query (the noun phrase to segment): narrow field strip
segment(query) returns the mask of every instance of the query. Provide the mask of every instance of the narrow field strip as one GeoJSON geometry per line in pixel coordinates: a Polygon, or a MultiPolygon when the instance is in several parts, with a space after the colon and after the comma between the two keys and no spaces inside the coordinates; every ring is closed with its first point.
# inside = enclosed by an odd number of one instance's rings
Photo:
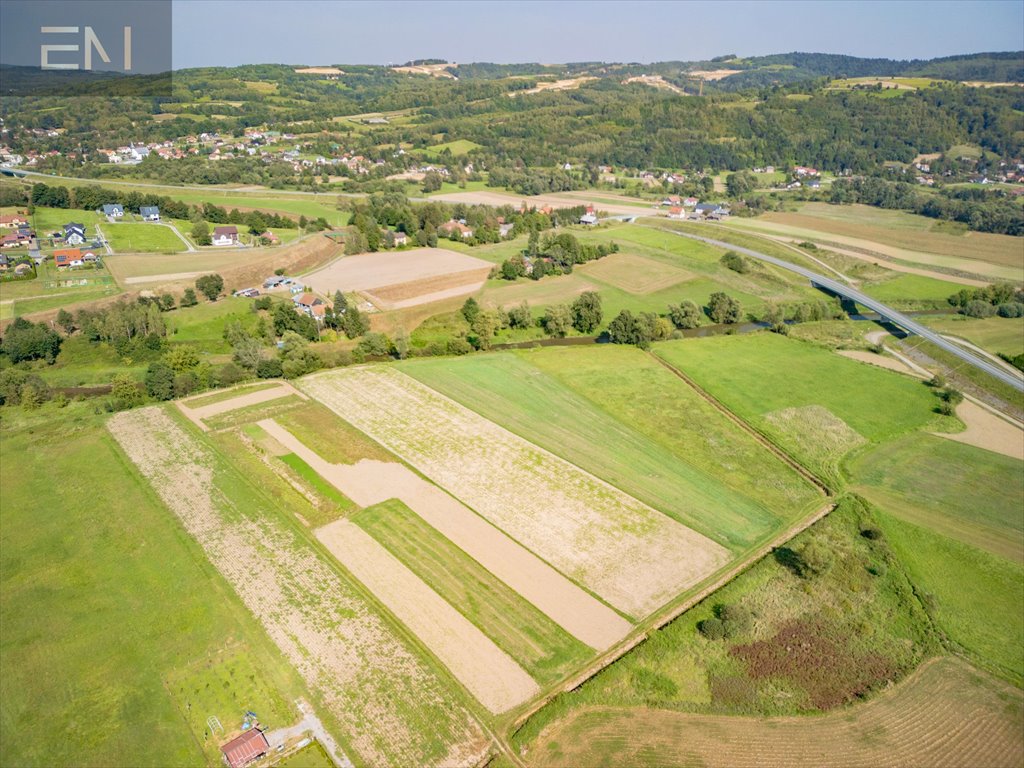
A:
{"type": "Polygon", "coordinates": [[[392,368],[360,367],[313,376],[303,381],[303,389],[443,487],[530,550],[625,613],[637,617],[647,615],[725,564],[730,558],[728,550],[560,458],[528,442],[392,368]]]}
{"type": "Polygon", "coordinates": [[[353,465],[329,464],[272,419],[259,422],[259,426],[299,457],[356,504],[367,507],[395,498],[400,499],[428,524],[576,638],[597,650],[605,650],[628,634],[632,626],[628,622],[458,501],[398,463],[365,460],[353,465]]]}
{"type": "Polygon", "coordinates": [[[434,529],[400,500],[393,499],[356,512],[347,517],[397,558],[433,590],[475,625],[541,685],[553,683],[582,667],[594,654],[593,650],[573,637],[434,529]]]}
{"type": "Polygon", "coordinates": [[[407,647],[362,596],[355,585],[343,578],[269,511],[272,503],[216,455],[202,440],[186,432],[159,407],[150,407],[114,415],[107,427],[135,465],[202,548],[215,568],[224,576],[270,636],[339,723],[349,746],[369,765],[475,765],[487,751],[489,739],[444,681],[407,647]]]}
{"type": "Polygon", "coordinates": [[[205,431],[209,428],[203,423],[205,419],[245,407],[260,404],[273,400],[294,395],[302,399],[307,399],[305,395],[294,388],[291,384],[280,382],[274,387],[247,392],[236,397],[218,401],[207,405],[196,407],[191,407],[188,400],[178,401],[177,405],[184,415],[199,426],[205,431]]]}
{"type": "Polygon", "coordinates": [[[528,700],[540,691],[539,686],[517,663],[368,534],[348,520],[338,520],[315,531],[317,538],[410,630],[489,711],[498,714],[528,700]]]}

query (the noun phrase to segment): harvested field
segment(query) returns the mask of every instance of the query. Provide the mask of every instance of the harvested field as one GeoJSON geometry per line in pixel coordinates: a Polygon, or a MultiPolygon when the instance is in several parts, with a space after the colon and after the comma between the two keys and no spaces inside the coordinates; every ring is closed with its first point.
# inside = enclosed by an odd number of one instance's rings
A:
{"type": "Polygon", "coordinates": [[[476,281],[478,287],[484,283],[492,264],[471,256],[439,248],[421,248],[404,251],[383,252],[345,257],[303,277],[305,283],[320,294],[330,296],[337,290],[354,291],[366,291],[372,295],[375,289],[393,288],[402,295],[404,302],[423,303],[424,297],[455,287],[466,287],[469,282],[476,281]]]}
{"type": "Polygon", "coordinates": [[[667,82],[661,75],[641,75],[627,78],[623,82],[623,84],[638,83],[650,86],[659,89],[667,90],[678,94],[685,95],[685,91],[671,83],[667,82]]]}
{"type": "Polygon", "coordinates": [[[488,739],[466,709],[446,690],[445,685],[364,601],[355,587],[319,558],[313,549],[273,516],[263,513],[261,492],[219,461],[217,455],[157,407],[149,407],[115,415],[108,422],[109,430],[170,510],[174,513],[313,690],[318,691],[327,709],[341,726],[351,749],[367,764],[476,764],[486,750],[488,739]]]}
{"type": "Polygon", "coordinates": [[[932,433],[940,437],[971,445],[1018,459],[1024,460],[1024,430],[995,415],[979,405],[969,400],[964,400],[956,408],[957,415],[967,427],[963,432],[953,434],[941,433],[932,433]]]}
{"type": "Polygon", "coordinates": [[[894,358],[864,350],[837,350],[837,353],[844,357],[901,373],[916,375],[910,368],[900,361],[894,358]]]}
{"type": "Polygon", "coordinates": [[[453,498],[400,464],[363,459],[354,465],[329,464],[273,420],[264,420],[259,426],[301,458],[343,493],[361,506],[368,507],[393,498],[399,498],[426,522],[574,636],[598,650],[604,650],[625,636],[631,628],[629,623],[569,581],[548,565],[453,498]]]}
{"type": "Polygon", "coordinates": [[[413,65],[407,66],[392,67],[393,71],[409,74],[422,74],[440,78],[457,79],[455,75],[448,70],[448,67],[453,67],[457,65],[450,63],[443,63],[441,64],[413,65]]]}
{"type": "MultiPolygon", "coordinates": [[[[464,203],[473,205],[510,206],[518,209],[522,207],[540,209],[546,206],[554,208],[571,208],[584,205],[590,200],[552,194],[526,197],[499,191],[461,191],[430,196],[432,200],[453,203],[464,203]]],[[[625,200],[620,204],[601,202],[596,206],[598,210],[614,214],[646,215],[657,215],[650,205],[631,203],[625,200]]]]}
{"type": "Polygon", "coordinates": [[[553,566],[627,614],[643,617],[727,563],[728,550],[674,521],[606,483],[483,418],[394,369],[383,367],[362,367],[313,376],[303,381],[303,389],[411,464],[553,566]]]}
{"type": "Polygon", "coordinates": [[[487,276],[474,270],[459,273],[440,275],[423,279],[375,288],[369,294],[371,298],[382,300],[389,303],[394,303],[428,294],[461,286],[474,290],[478,289],[487,276]]]}
{"type": "Polygon", "coordinates": [[[662,290],[695,277],[693,273],[683,269],[635,254],[617,253],[589,263],[578,268],[580,273],[588,277],[611,285],[633,294],[647,294],[662,290]]]}
{"type": "Polygon", "coordinates": [[[867,703],[820,717],[763,718],[697,715],[657,709],[595,708],[581,710],[543,730],[537,745],[527,754],[531,766],[599,765],[744,767],[871,768],[878,766],[1019,766],[1024,759],[1020,724],[1024,709],[1020,692],[953,658],[943,658],[927,664],[896,688],[867,703]]]}
{"type": "Polygon", "coordinates": [[[496,714],[506,711],[528,700],[540,691],[535,681],[511,658],[396,558],[356,525],[346,520],[339,520],[317,530],[317,538],[411,631],[488,710],[496,714]]]}
{"type": "Polygon", "coordinates": [[[348,517],[405,565],[433,590],[477,627],[542,686],[554,683],[583,667],[594,655],[594,651],[568,633],[439,532],[398,499],[392,499],[355,512],[348,517]]]}

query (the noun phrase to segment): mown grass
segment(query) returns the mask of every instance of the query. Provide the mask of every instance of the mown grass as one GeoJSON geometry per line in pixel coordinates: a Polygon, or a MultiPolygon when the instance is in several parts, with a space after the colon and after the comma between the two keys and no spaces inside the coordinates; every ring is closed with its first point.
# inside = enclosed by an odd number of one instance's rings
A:
{"type": "Polygon", "coordinates": [[[937,636],[907,577],[884,539],[869,540],[860,533],[876,525],[876,514],[854,497],[843,498],[834,512],[795,539],[776,557],[768,557],[660,630],[651,633],[647,640],[577,689],[559,696],[513,736],[513,747],[529,747],[547,725],[579,709],[597,706],[648,708],[724,714],[789,715],[833,709],[886,686],[889,680],[903,676],[939,648],[937,636]],[[817,628],[817,655],[805,657],[799,648],[789,650],[802,666],[783,663],[769,670],[752,661],[752,651],[783,640],[793,628],[817,628]],[[785,555],[800,551],[810,541],[829,548],[831,566],[815,576],[797,576],[785,555]],[[748,620],[733,623],[726,637],[712,638],[701,632],[702,623],[721,615],[724,606],[745,614],[748,620]],[[860,659],[885,659],[883,675],[866,674],[860,659]]]}
{"type": "Polygon", "coordinates": [[[961,285],[924,276],[909,274],[900,274],[884,282],[863,285],[861,290],[869,296],[897,308],[910,306],[948,307],[947,298],[961,289],[961,285]]]}
{"type": "Polygon", "coordinates": [[[1009,559],[1024,563],[1024,485],[1022,481],[1024,466],[1019,460],[961,443],[917,432],[886,443],[855,458],[849,465],[851,477],[858,490],[892,515],[1009,559]]]}
{"type": "Polygon", "coordinates": [[[356,505],[333,486],[322,478],[317,472],[298,456],[290,453],[276,458],[284,464],[299,478],[302,483],[312,488],[316,495],[326,502],[316,509],[316,513],[306,519],[310,526],[315,528],[334,521],[347,512],[356,509],[356,505]]]}
{"type": "Polygon", "coordinates": [[[224,336],[225,327],[234,322],[240,322],[250,330],[255,326],[257,317],[252,309],[253,299],[241,297],[223,297],[214,302],[203,301],[193,307],[180,308],[165,315],[169,341],[187,343],[203,353],[221,353],[230,352],[231,348],[224,336]]]}
{"type": "Polygon", "coordinates": [[[326,461],[337,464],[353,464],[363,459],[391,462],[398,461],[391,453],[329,409],[314,401],[307,401],[298,406],[274,415],[275,420],[304,444],[326,461]]]}
{"type": "Polygon", "coordinates": [[[0,644],[0,674],[4,680],[0,719],[5,764],[31,766],[74,765],[196,765],[207,760],[165,682],[187,668],[197,669],[193,679],[203,687],[217,682],[194,667],[216,657],[226,647],[243,648],[256,671],[252,684],[271,698],[288,701],[304,693],[300,683],[244,607],[120,451],[89,403],[72,403],[62,410],[50,404],[35,412],[5,407],[0,442],[0,475],[3,491],[0,561],[0,611],[4,616],[0,644]]]}
{"type": "Polygon", "coordinates": [[[204,423],[213,430],[221,430],[239,426],[268,418],[279,418],[286,410],[305,402],[295,394],[290,394],[279,398],[261,403],[241,407],[233,410],[203,419],[204,423]]]}
{"type": "Polygon", "coordinates": [[[448,359],[416,360],[400,364],[401,370],[495,422],[605,480],[686,525],[737,551],[748,547],[816,501],[817,495],[800,477],[713,408],[683,382],[649,356],[634,348],[605,345],[592,347],[545,349],[448,359]]]}
{"type": "Polygon", "coordinates": [[[114,252],[140,252],[175,253],[186,250],[185,244],[168,227],[157,224],[137,222],[120,222],[113,224],[107,223],[102,226],[102,230],[114,252]]]}
{"type": "Polygon", "coordinates": [[[335,764],[327,754],[320,742],[315,741],[296,753],[275,764],[276,768],[335,768],[335,764]]]}
{"type": "Polygon", "coordinates": [[[919,318],[924,324],[941,333],[953,335],[964,339],[986,350],[992,354],[1004,354],[1014,357],[1024,353],[1024,319],[995,317],[982,319],[969,318],[962,315],[947,315],[941,316],[919,318]]]}
{"type": "Polygon", "coordinates": [[[277,690],[272,688],[247,647],[228,647],[218,654],[173,671],[165,678],[165,684],[204,752],[208,761],[215,764],[221,757],[219,746],[233,733],[241,729],[246,712],[253,711],[258,715],[261,724],[272,729],[287,726],[299,719],[299,711],[277,690]],[[215,724],[207,722],[210,717],[216,717],[223,730],[218,730],[215,724]]]}
{"type": "Polygon", "coordinates": [[[542,685],[556,681],[581,665],[594,652],[571,636],[429,525],[399,500],[393,499],[357,512],[350,518],[399,559],[422,580],[491,639],[542,685]]]}
{"type": "Polygon", "coordinates": [[[954,643],[967,650],[978,663],[1008,679],[1019,687],[1024,683],[1024,657],[1021,653],[1024,641],[1024,566],[994,555],[898,518],[884,513],[880,518],[885,533],[932,612],[937,623],[954,643]]]}
{"type": "Polygon", "coordinates": [[[839,456],[826,454],[826,445],[807,444],[798,432],[774,426],[766,416],[785,409],[821,406],[869,442],[877,443],[927,425],[941,428],[945,422],[954,432],[957,421],[935,415],[936,397],[923,383],[845,358],[809,343],[767,332],[763,333],[656,343],[655,353],[694,379],[701,386],[731,410],[769,436],[808,467],[838,483],[843,481],[838,468],[839,456]]]}

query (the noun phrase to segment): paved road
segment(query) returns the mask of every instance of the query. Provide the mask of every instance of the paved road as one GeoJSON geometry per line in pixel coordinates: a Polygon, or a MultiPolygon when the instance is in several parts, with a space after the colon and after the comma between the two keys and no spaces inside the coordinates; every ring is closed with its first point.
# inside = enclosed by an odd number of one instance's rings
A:
{"type": "Polygon", "coordinates": [[[736,251],[756,259],[770,263],[808,278],[813,285],[855,302],[875,312],[911,334],[918,335],[967,363],[985,372],[1020,391],[1024,391],[1024,375],[1015,375],[936,333],[901,313],[847,285],[790,262],[730,243],[705,237],[677,231],[658,228],[686,238],[701,241],[714,246],[736,251]]]}

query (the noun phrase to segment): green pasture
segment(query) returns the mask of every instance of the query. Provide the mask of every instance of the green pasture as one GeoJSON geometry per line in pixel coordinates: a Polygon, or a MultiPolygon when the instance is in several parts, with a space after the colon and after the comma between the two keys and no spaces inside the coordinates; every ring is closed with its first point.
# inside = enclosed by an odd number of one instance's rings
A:
{"type": "Polygon", "coordinates": [[[803,480],[646,354],[636,349],[604,345],[600,347],[545,349],[447,359],[424,359],[400,363],[401,370],[493,421],[590,472],[670,516],[738,552],[750,546],[818,501],[816,495],[803,480]]]}
{"type": "Polygon", "coordinates": [[[870,297],[896,307],[907,305],[926,305],[938,307],[946,307],[948,297],[958,292],[963,286],[959,284],[914,274],[897,274],[892,278],[883,282],[862,285],[861,290],[870,297]]]}
{"type": "Polygon", "coordinates": [[[849,465],[850,476],[858,491],[892,515],[1008,559],[1024,563],[1024,486],[1022,482],[1024,463],[1016,459],[972,446],[922,433],[914,433],[884,444],[855,458],[849,465]]]}
{"type": "Polygon", "coordinates": [[[175,253],[186,250],[186,246],[169,227],[153,223],[131,222],[103,223],[100,227],[114,252],[138,252],[175,253]]]}
{"type": "Polygon", "coordinates": [[[180,308],[164,315],[167,326],[167,335],[169,340],[174,342],[189,343],[202,353],[223,353],[232,351],[224,336],[224,332],[227,326],[236,321],[251,329],[256,324],[257,316],[252,309],[253,299],[242,297],[220,297],[215,303],[200,299],[200,303],[193,307],[180,308]]]}
{"type": "Polygon", "coordinates": [[[1024,319],[995,317],[982,319],[971,318],[961,315],[944,315],[918,318],[924,324],[936,331],[962,338],[986,350],[992,354],[1004,354],[1014,357],[1024,353],[1024,319]]]}
{"type": "Polygon", "coordinates": [[[813,344],[771,333],[760,333],[656,343],[654,353],[684,372],[743,419],[774,439],[805,465],[838,481],[837,462],[856,443],[828,442],[831,436],[847,427],[872,444],[927,426],[941,427],[940,418],[946,418],[955,430],[955,420],[934,414],[937,398],[922,382],[845,358],[813,344]],[[821,413],[806,407],[819,405],[844,424],[833,423],[801,425],[797,419],[790,427],[774,426],[769,416],[785,409],[802,409],[809,416],[821,413]],[[802,428],[824,427],[819,433],[806,434],[802,428]]]}
{"type": "Polygon", "coordinates": [[[72,403],[62,410],[51,404],[34,413],[5,408],[0,446],[0,471],[4,493],[0,555],[0,607],[5,621],[0,639],[0,672],[4,681],[0,721],[5,764],[32,766],[73,765],[199,765],[213,758],[201,748],[202,733],[191,728],[186,701],[233,720],[238,705],[251,705],[273,725],[285,725],[290,710],[283,703],[305,694],[298,679],[245,608],[122,453],[89,403],[72,403]],[[197,698],[174,690],[169,681],[186,680],[204,693],[197,698]],[[219,665],[223,653],[235,658],[242,653],[249,661],[219,665]],[[54,482],[55,465],[63,466],[60,482],[54,482]]]}

